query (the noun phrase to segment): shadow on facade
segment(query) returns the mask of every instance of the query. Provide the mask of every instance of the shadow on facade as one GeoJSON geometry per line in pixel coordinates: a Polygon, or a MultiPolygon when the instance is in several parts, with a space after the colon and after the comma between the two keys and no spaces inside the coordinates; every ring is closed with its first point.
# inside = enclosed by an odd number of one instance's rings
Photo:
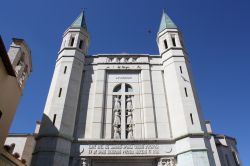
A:
{"type": "Polygon", "coordinates": [[[91,67],[87,72],[83,72],[82,81],[79,96],[78,102],[78,106],[75,123],[74,138],[75,139],[80,138],[84,138],[85,136],[85,132],[87,115],[87,111],[89,106],[89,102],[90,98],[89,99],[91,85],[93,81],[92,77],[94,74],[93,67],[91,67]]]}
{"type": "MultiPolygon", "coordinates": [[[[39,132],[37,136],[36,137],[36,146],[32,155],[32,158],[31,165],[40,165],[42,164],[37,162],[41,162],[41,158],[47,159],[46,158],[46,156],[51,156],[50,159],[52,159],[55,152],[55,150],[57,146],[57,136],[59,135],[59,131],[47,115],[43,114],[43,116],[39,132]],[[39,159],[38,157],[39,155],[39,159]]],[[[44,160],[43,164],[50,164],[50,162],[44,160]]]]}

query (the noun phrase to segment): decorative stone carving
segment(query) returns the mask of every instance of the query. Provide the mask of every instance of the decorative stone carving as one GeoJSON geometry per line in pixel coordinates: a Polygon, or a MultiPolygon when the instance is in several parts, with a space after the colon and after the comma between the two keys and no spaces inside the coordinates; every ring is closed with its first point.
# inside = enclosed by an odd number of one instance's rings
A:
{"type": "Polygon", "coordinates": [[[132,62],[136,62],[137,60],[137,58],[132,58],[132,62]]]}
{"type": "Polygon", "coordinates": [[[111,58],[107,58],[106,61],[107,63],[111,63],[113,59],[111,58]]]}
{"type": "Polygon", "coordinates": [[[127,130],[126,128],[127,132],[127,137],[128,139],[132,139],[133,137],[133,130],[134,126],[133,117],[133,107],[132,100],[132,96],[127,96],[126,101],[126,120],[127,130]]]}
{"type": "Polygon", "coordinates": [[[127,124],[130,125],[130,124],[133,125],[134,124],[133,121],[133,116],[132,111],[127,111],[127,116],[126,114],[127,118],[127,124]]]}
{"type": "Polygon", "coordinates": [[[16,66],[15,69],[15,71],[17,74],[18,75],[23,72],[21,71],[23,70],[25,66],[24,62],[20,60],[16,66]]]}
{"type": "Polygon", "coordinates": [[[89,162],[87,158],[84,158],[74,157],[71,165],[74,166],[89,166],[89,162]]]}
{"type": "Polygon", "coordinates": [[[160,158],[158,164],[158,166],[176,166],[175,159],[173,158],[160,158]]]}
{"type": "Polygon", "coordinates": [[[128,125],[127,132],[127,138],[129,139],[133,139],[133,124],[129,124],[131,125],[128,125]]]}
{"type": "Polygon", "coordinates": [[[121,58],[120,63],[125,63],[125,58],[121,58]]]}
{"type": "Polygon", "coordinates": [[[116,139],[120,139],[121,138],[120,133],[121,129],[117,126],[114,126],[114,131],[113,138],[116,139]]]}
{"type": "Polygon", "coordinates": [[[133,108],[132,100],[131,96],[128,96],[126,100],[126,109],[128,110],[132,110],[133,108]]]}
{"type": "Polygon", "coordinates": [[[120,112],[119,110],[115,110],[114,113],[114,120],[113,125],[116,126],[122,125],[121,124],[121,120],[120,115],[121,117],[120,112]]]}
{"type": "Polygon", "coordinates": [[[112,62],[115,63],[117,62],[117,58],[113,58],[112,62]]]}
{"type": "Polygon", "coordinates": [[[113,136],[114,139],[120,139],[121,137],[120,133],[121,129],[120,130],[121,124],[121,105],[119,96],[114,96],[114,106],[113,111],[114,113],[113,128],[114,131],[113,136]]]}
{"type": "Polygon", "coordinates": [[[115,62],[120,63],[121,62],[121,58],[117,58],[117,61],[115,62]]]}
{"type": "Polygon", "coordinates": [[[121,108],[120,100],[119,96],[115,96],[114,99],[114,110],[120,110],[121,108]]]}
{"type": "Polygon", "coordinates": [[[81,158],[81,165],[84,166],[88,166],[89,164],[87,159],[85,158],[81,158]]]}
{"type": "Polygon", "coordinates": [[[25,79],[26,75],[26,71],[24,70],[28,67],[26,67],[24,62],[20,60],[15,68],[16,76],[17,76],[17,80],[20,86],[21,87],[23,83],[23,82],[25,79]]]}
{"type": "Polygon", "coordinates": [[[137,58],[129,57],[131,58],[120,58],[114,57],[116,58],[106,58],[106,62],[109,63],[133,63],[137,62],[137,58]]]}

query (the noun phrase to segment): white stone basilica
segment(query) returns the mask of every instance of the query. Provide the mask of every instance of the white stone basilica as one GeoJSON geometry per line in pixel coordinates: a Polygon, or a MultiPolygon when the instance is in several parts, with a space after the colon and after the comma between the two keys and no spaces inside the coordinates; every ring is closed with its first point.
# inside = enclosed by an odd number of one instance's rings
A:
{"type": "Polygon", "coordinates": [[[138,166],[241,166],[235,139],[224,135],[213,134],[209,122],[205,121],[200,107],[192,78],[189,59],[183,45],[183,39],[177,27],[164,11],[157,38],[160,55],[140,54],[109,54],[87,55],[87,51],[89,44],[89,37],[83,11],[72,25],[68,28],[64,34],[46,104],[40,130],[37,139],[36,147],[33,154],[32,165],[37,166],[123,166],[127,165],[138,166]]]}

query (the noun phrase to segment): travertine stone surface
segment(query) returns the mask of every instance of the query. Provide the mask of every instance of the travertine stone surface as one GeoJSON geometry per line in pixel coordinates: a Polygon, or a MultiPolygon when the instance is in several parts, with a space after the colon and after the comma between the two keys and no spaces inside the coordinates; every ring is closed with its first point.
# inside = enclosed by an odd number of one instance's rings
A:
{"type": "MultiPolygon", "coordinates": [[[[211,138],[211,132],[207,132],[205,121],[201,111],[193,82],[187,54],[182,44],[182,38],[177,28],[164,30],[158,33],[157,39],[160,55],[136,54],[107,54],[87,55],[88,37],[87,31],[83,29],[69,28],[64,35],[62,46],[59,53],[44,113],[43,121],[34,154],[33,165],[38,165],[103,166],[121,166],[125,165],[144,166],[220,166],[219,156],[216,151],[215,138],[211,138]],[[84,49],[79,50],[78,45],[80,39],[85,41],[84,49]],[[76,42],[68,48],[68,44],[72,42],[72,36],[76,42]],[[67,73],[63,73],[67,65],[67,73]],[[52,119],[56,113],[56,120],[52,119]],[[60,87],[62,90],[60,95],[60,87]]],[[[220,150],[226,153],[224,149],[220,150]]]]}

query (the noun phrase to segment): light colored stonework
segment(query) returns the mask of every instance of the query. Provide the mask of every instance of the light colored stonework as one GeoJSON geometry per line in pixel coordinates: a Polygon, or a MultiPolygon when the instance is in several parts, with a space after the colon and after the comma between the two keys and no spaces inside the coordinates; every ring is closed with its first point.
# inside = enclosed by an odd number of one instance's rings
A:
{"type": "Polygon", "coordinates": [[[74,166],[86,165],[91,166],[108,165],[114,166],[118,165],[179,166],[217,166],[220,161],[212,151],[217,146],[211,140],[212,133],[208,133],[206,124],[198,103],[193,83],[187,54],[182,44],[182,37],[177,29],[166,29],[158,33],[157,39],[160,55],[136,54],[109,54],[87,55],[88,39],[88,34],[85,28],[70,27],[64,34],[62,45],[58,57],[50,89],[45,107],[44,115],[33,156],[32,165],[41,166],[47,165],[74,166]],[[168,48],[164,45],[165,39],[168,44],[168,48]],[[83,42],[83,49],[78,45],[83,42]]]}

